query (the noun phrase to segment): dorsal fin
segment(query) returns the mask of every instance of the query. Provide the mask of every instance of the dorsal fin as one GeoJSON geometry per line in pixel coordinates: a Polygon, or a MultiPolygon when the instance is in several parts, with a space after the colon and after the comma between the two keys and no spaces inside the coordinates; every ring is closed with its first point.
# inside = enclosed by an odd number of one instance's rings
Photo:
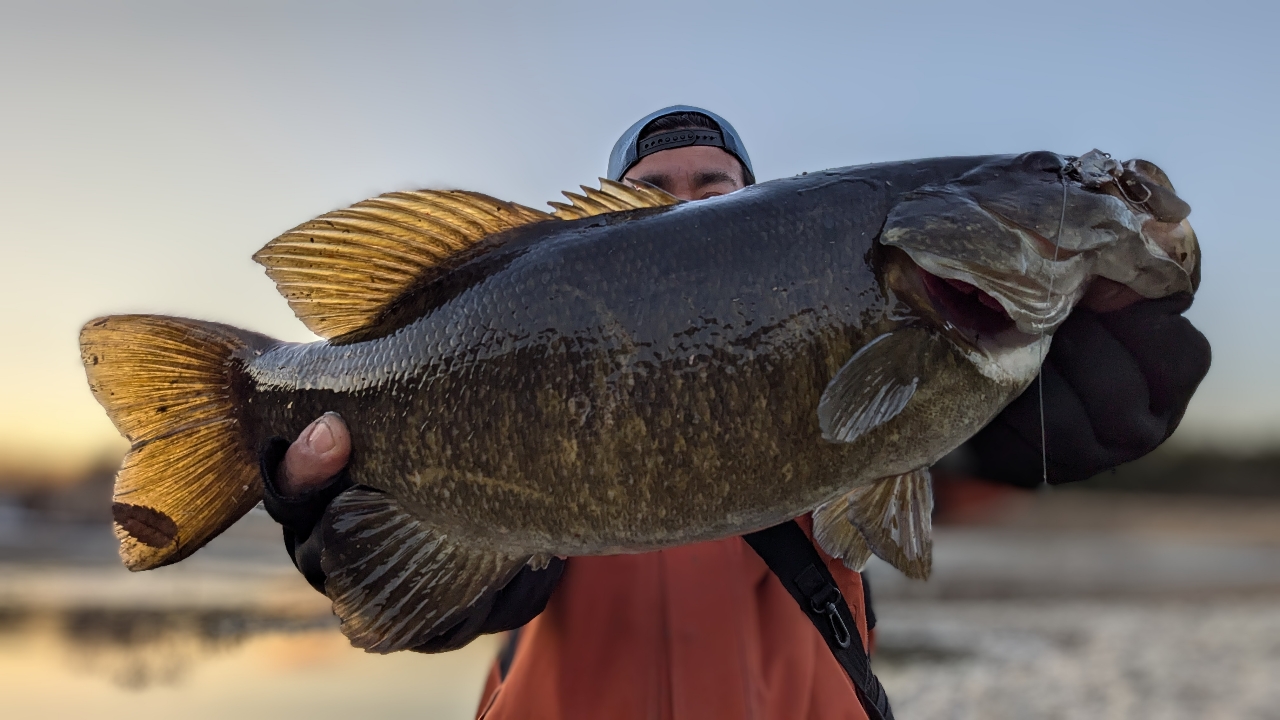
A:
{"type": "Polygon", "coordinates": [[[614,212],[645,208],[663,207],[678,204],[684,201],[652,185],[630,186],[600,177],[601,188],[597,190],[586,186],[580,186],[585,194],[581,195],[567,191],[563,192],[571,204],[552,201],[547,204],[555,209],[554,216],[563,220],[574,220],[614,212]]]}
{"type": "Polygon", "coordinates": [[[554,218],[568,220],[627,210],[669,206],[682,201],[653,186],[632,187],[601,178],[601,190],[583,187],[584,195],[565,192],[573,205],[551,202],[557,212],[550,214],[474,192],[425,190],[388,193],[315,218],[275,238],[254,255],[302,322],[317,335],[332,339],[374,325],[393,302],[411,288],[424,285],[488,249],[480,243],[487,237],[517,227],[554,218]]]}
{"type": "Polygon", "coordinates": [[[302,322],[320,337],[332,338],[371,325],[392,302],[412,286],[442,275],[474,255],[477,244],[488,236],[523,225],[551,219],[553,215],[474,192],[421,190],[389,193],[322,215],[275,238],[254,255],[302,322]]]}

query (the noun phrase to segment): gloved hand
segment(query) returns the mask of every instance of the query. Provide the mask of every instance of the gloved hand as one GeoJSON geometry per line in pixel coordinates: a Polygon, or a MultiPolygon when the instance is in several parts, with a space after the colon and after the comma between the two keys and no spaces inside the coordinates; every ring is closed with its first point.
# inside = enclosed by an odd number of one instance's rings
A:
{"type": "MultiPolygon", "coordinates": [[[[316,527],[329,503],[342,492],[353,486],[345,468],[350,452],[350,436],[341,418],[331,412],[316,420],[291,444],[284,438],[273,438],[262,452],[260,460],[264,491],[264,504],[269,514],[282,525],[286,548],[298,569],[314,588],[323,593],[325,576],[321,566],[324,534],[316,527]]],[[[554,557],[545,569],[536,571],[526,566],[505,586],[476,601],[462,621],[414,650],[433,652],[460,647],[478,635],[505,631],[524,625],[543,610],[564,569],[565,561],[554,557]]]]}
{"type": "MultiPolygon", "coordinates": [[[[1078,307],[1056,333],[1042,370],[1049,483],[1054,484],[1078,481],[1146,455],[1170,436],[1178,425],[1194,392],[1209,369],[1211,354],[1207,339],[1181,315],[1193,301],[1189,294],[1143,301],[1103,314],[1078,307]]],[[[1030,487],[1042,481],[1041,432],[1038,383],[1033,384],[960,450],[967,455],[964,471],[980,477],[1030,487]]]]}

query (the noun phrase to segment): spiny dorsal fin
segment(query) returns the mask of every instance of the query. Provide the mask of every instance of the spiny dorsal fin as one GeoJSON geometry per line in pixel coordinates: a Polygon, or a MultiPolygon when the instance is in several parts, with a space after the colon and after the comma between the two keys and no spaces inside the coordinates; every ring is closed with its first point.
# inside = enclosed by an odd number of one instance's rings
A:
{"type": "Polygon", "coordinates": [[[329,339],[373,324],[389,305],[411,287],[444,274],[476,254],[476,246],[486,237],[523,225],[551,219],[553,215],[474,192],[421,190],[389,193],[322,215],[275,238],[254,255],[297,315],[310,330],[329,339]]]}
{"type": "Polygon", "coordinates": [[[563,220],[575,220],[615,212],[645,208],[663,207],[678,204],[684,201],[652,185],[630,186],[600,177],[601,188],[597,190],[586,186],[580,186],[585,195],[581,195],[567,191],[562,193],[569,199],[571,204],[552,201],[547,204],[555,209],[554,216],[563,220]]]}

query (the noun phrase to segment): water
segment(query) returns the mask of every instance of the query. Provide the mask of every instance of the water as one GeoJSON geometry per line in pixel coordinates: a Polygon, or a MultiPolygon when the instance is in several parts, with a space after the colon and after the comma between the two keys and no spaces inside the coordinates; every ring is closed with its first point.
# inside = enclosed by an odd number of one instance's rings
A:
{"type": "MultiPolygon", "coordinates": [[[[1002,510],[937,529],[934,579],[925,584],[906,580],[882,563],[870,569],[880,623],[874,665],[902,718],[1280,718],[1280,502],[1274,500],[1048,492],[1012,495],[1002,510]]],[[[12,506],[0,514],[0,689],[4,718],[133,717],[142,714],[190,718],[283,716],[470,718],[499,641],[491,637],[448,655],[372,656],[351,648],[338,631],[326,600],[302,582],[283,551],[277,526],[257,512],[186,562],[137,575],[126,572],[114,557],[114,539],[103,523],[55,521],[12,506]]]]}
{"type": "Polygon", "coordinates": [[[280,627],[246,613],[118,615],[95,613],[33,614],[15,625],[9,617],[0,633],[0,692],[5,718],[133,718],[138,716],[195,718],[264,717],[349,718],[472,718],[487,667],[495,649],[493,642],[480,642],[448,656],[426,656],[408,653],[385,657],[368,655],[351,648],[334,626],[310,628],[290,622],[280,627]],[[256,627],[245,634],[246,622],[256,627]]]}
{"type": "Polygon", "coordinates": [[[326,599],[307,586],[288,561],[276,525],[256,512],[188,561],[145,573],[131,574],[118,563],[110,530],[105,524],[43,522],[39,517],[10,510],[0,531],[0,694],[4,718],[136,717],[140,712],[162,717],[211,718],[299,715],[307,718],[396,717],[472,718],[498,640],[491,637],[450,655],[401,654],[384,658],[353,649],[339,631],[326,599]]]}

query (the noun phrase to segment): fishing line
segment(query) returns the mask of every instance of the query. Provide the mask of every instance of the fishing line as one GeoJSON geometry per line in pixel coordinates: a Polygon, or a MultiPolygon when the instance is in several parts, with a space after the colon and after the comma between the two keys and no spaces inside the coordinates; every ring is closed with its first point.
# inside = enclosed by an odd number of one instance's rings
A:
{"type": "MultiPolygon", "coordinates": [[[[1047,356],[1047,348],[1043,345],[1046,333],[1043,323],[1040,332],[1041,356],[1040,361],[1041,371],[1038,375],[1038,392],[1041,439],[1042,461],[1042,480],[1048,484],[1046,426],[1044,404],[1043,381],[1044,363],[1047,356]]],[[[1061,234],[1064,225],[1067,200],[1066,167],[1062,167],[1059,173],[1060,180],[1062,187],[1062,196],[1060,222],[1054,236],[1054,250],[1053,263],[1058,261],[1061,234]]],[[[1050,274],[1045,304],[1047,309],[1052,300],[1055,273],[1050,274]]]]}

